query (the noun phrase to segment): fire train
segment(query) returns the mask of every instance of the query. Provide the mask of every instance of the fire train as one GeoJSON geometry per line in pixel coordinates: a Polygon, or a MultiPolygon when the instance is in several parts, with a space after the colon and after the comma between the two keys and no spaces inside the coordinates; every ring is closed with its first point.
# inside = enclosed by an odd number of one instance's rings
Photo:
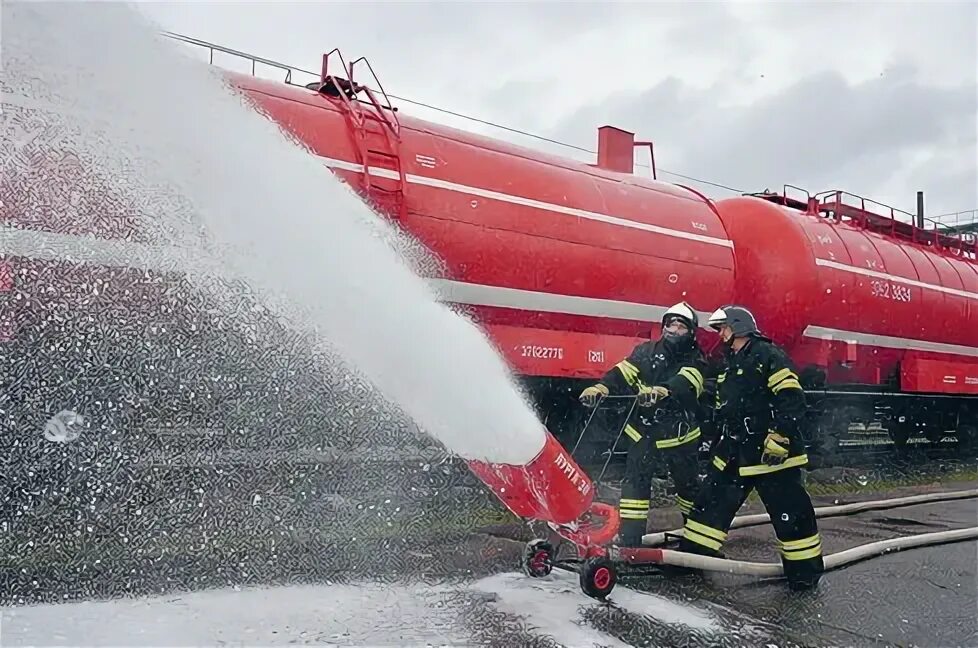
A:
{"type": "MultiPolygon", "coordinates": [[[[703,327],[709,313],[723,304],[739,303],[753,310],[764,333],[788,351],[812,402],[812,438],[830,439],[852,421],[880,421],[897,444],[919,436],[937,440],[951,434],[963,445],[973,443],[978,415],[978,243],[974,236],[925,227],[922,219],[837,190],[813,195],[795,188],[713,200],[691,187],[661,181],[634,173],[635,134],[612,126],[599,127],[597,160],[588,164],[407,116],[394,106],[378,81],[362,84],[355,78],[356,64],[347,65],[336,50],[324,56],[319,80],[304,85],[227,71],[228,79],[263,113],[302,141],[334,173],[438,258],[445,272],[428,279],[441,300],[466,308],[524,383],[549,428],[562,441],[571,441],[586,414],[576,400],[580,391],[624,357],[638,342],[658,336],[658,322],[666,307],[684,299],[697,310],[703,327]]],[[[14,291],[20,265],[36,261],[7,249],[8,270],[0,276],[1,288],[14,291]]],[[[89,221],[87,231],[119,249],[116,235],[89,221]]],[[[705,327],[697,333],[706,348],[715,349],[716,336],[705,327]]],[[[45,227],[20,221],[9,204],[3,217],[19,227],[45,227]]],[[[28,319],[17,316],[13,339],[31,325],[28,319]]],[[[71,235],[60,234],[59,244],[70,245],[71,235]]]]}

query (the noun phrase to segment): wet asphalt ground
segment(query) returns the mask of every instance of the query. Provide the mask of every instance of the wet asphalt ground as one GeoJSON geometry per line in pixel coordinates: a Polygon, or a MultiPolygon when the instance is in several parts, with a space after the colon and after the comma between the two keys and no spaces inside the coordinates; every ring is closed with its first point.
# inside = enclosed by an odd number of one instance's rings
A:
{"type": "MultiPolygon", "coordinates": [[[[755,640],[782,645],[978,646],[978,596],[976,592],[976,565],[978,561],[978,543],[973,540],[948,545],[910,549],[874,558],[826,573],[815,592],[790,593],[781,581],[760,582],[755,578],[714,573],[680,578],[639,578],[627,583],[637,589],[726,608],[743,626],[718,644],[703,636],[673,645],[753,645],[755,640]]],[[[978,525],[978,499],[916,505],[818,521],[825,554],[884,539],[978,525]]],[[[777,561],[773,530],[765,525],[734,530],[724,549],[729,557],[762,562],[777,561]]],[[[849,496],[825,496],[812,498],[820,506],[947,490],[974,489],[975,483],[960,483],[937,488],[906,488],[849,496]]],[[[740,513],[763,511],[756,503],[740,513]]]]}
{"type": "MultiPolygon", "coordinates": [[[[452,495],[409,516],[412,521],[387,537],[333,538],[320,520],[324,538],[280,537],[277,547],[238,535],[242,529],[214,530],[209,542],[179,550],[158,539],[128,553],[105,544],[86,548],[88,556],[48,555],[44,560],[20,557],[20,569],[5,568],[1,645],[390,645],[649,646],[974,646],[978,637],[976,582],[977,543],[973,541],[897,552],[827,573],[816,592],[790,593],[782,582],[713,573],[676,576],[624,576],[605,604],[581,594],[576,575],[558,570],[544,579],[528,579],[515,568],[528,529],[521,525],[462,522],[458,529],[432,534],[426,524],[435,525],[454,504],[491,506],[492,500],[456,481],[465,475],[429,469],[412,473],[416,489],[426,479],[452,495]]],[[[978,499],[918,505],[819,521],[827,554],[883,538],[978,525],[978,499]]],[[[725,548],[729,557],[760,561],[776,560],[773,532],[764,525],[734,530],[725,548]]],[[[817,506],[938,491],[975,488],[974,482],[928,485],[814,497],[817,506]]],[[[675,510],[665,507],[653,510],[650,529],[675,529],[680,518],[675,510]]],[[[762,510],[756,502],[749,502],[741,514],[762,510]]]]}

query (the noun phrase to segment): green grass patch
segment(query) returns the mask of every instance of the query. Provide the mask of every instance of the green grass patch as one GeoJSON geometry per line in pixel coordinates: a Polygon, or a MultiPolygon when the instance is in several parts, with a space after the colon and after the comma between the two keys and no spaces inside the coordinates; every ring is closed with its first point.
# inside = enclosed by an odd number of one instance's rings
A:
{"type": "MultiPolygon", "coordinates": [[[[918,486],[937,486],[947,482],[978,482],[978,468],[971,466],[960,466],[941,471],[911,473],[904,475],[892,475],[876,476],[874,470],[846,469],[843,476],[834,478],[822,475],[817,471],[803,473],[805,477],[805,486],[811,496],[822,496],[855,494],[918,486]]],[[[761,502],[755,490],[750,495],[747,501],[757,503],[761,502]]]]}

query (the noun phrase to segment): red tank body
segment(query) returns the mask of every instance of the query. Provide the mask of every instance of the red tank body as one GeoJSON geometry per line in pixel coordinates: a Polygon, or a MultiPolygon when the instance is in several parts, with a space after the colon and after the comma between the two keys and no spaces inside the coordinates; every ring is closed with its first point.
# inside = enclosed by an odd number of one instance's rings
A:
{"type": "Polygon", "coordinates": [[[888,226],[886,218],[871,219],[864,208],[839,207],[839,217],[827,216],[839,196],[832,191],[826,200],[810,200],[804,212],[755,197],[736,197],[716,203],[727,231],[737,243],[737,301],[751,306],[764,332],[786,347],[797,365],[823,368],[830,384],[860,383],[878,385],[896,377],[904,390],[978,394],[978,271],[974,243],[959,245],[951,239],[936,247],[924,232],[917,231],[923,240],[916,242],[873,230],[888,226]]]}

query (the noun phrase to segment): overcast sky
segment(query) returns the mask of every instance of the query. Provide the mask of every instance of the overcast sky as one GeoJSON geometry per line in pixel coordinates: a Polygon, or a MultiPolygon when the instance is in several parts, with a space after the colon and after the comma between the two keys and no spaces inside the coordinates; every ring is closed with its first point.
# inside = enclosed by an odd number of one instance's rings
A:
{"type": "MultiPolygon", "coordinates": [[[[978,208],[978,71],[978,5],[962,3],[693,3],[599,4],[541,3],[213,3],[201,2],[143,4],[143,9],[160,27],[315,71],[324,52],[339,46],[348,60],[366,55],[389,93],[594,150],[597,127],[608,122],[656,142],[657,167],[748,191],[780,188],[785,182],[817,191],[840,188],[913,212],[917,189],[925,192],[928,215],[978,208]]],[[[396,101],[404,112],[591,162],[592,156],[396,101]]],[[[692,182],[715,198],[732,192],[692,182]]],[[[240,70],[241,64],[224,55],[214,61],[240,70]]],[[[664,180],[689,182],[664,173],[664,180]]]]}

